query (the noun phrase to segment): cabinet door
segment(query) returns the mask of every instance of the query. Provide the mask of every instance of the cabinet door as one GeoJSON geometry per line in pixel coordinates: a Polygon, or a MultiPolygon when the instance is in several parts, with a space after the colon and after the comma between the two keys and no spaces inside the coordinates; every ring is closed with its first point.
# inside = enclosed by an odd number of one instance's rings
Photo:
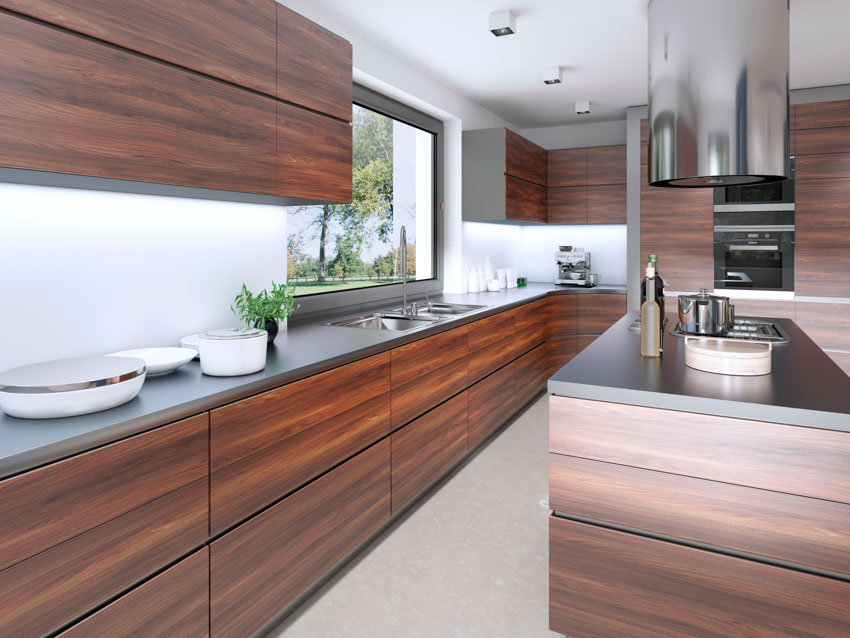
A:
{"type": "Polygon", "coordinates": [[[800,130],[796,131],[796,156],[825,153],[850,153],[850,126],[839,127],[800,130]]]}
{"type": "Polygon", "coordinates": [[[547,186],[547,155],[546,150],[505,128],[505,145],[506,149],[505,166],[505,174],[519,178],[543,186],[547,186]]]}
{"type": "Polygon", "coordinates": [[[201,638],[209,636],[209,549],[205,547],[59,635],[62,638],[89,638],[93,636],[109,636],[113,638],[128,638],[146,636],[179,636],[183,638],[201,638]]]}
{"type": "Polygon", "coordinates": [[[587,149],[587,185],[626,184],[626,146],[621,144],[616,146],[592,147],[587,149]]]}
{"type": "Polygon", "coordinates": [[[516,363],[511,363],[488,376],[469,388],[468,393],[469,406],[468,447],[472,447],[482,440],[514,414],[516,407],[516,363]]]}
{"type": "Polygon", "coordinates": [[[587,191],[587,224],[625,224],[627,220],[626,199],[626,185],[611,185],[609,186],[588,186],[587,191]]]}
{"type": "Polygon", "coordinates": [[[583,186],[587,184],[587,149],[582,147],[577,149],[568,149],[552,150],[548,152],[548,175],[547,186],[556,187],[583,186]]]}
{"type": "Polygon", "coordinates": [[[551,306],[548,298],[538,300],[510,311],[513,315],[516,337],[514,342],[517,355],[527,352],[543,342],[548,336],[550,328],[551,306]]]}
{"type": "Polygon", "coordinates": [[[600,334],[604,332],[621,318],[626,312],[626,295],[585,294],[577,295],[578,313],[578,334],[600,334]]]}
{"type": "Polygon", "coordinates": [[[844,638],[850,623],[850,607],[845,603],[850,595],[850,583],[577,522],[551,517],[550,525],[550,629],[576,637],[645,638],[692,636],[711,636],[715,638],[788,638],[807,635],[829,638],[844,638]]]}
{"type": "Polygon", "coordinates": [[[190,4],[171,0],[42,0],[0,0],[1,6],[83,34],[242,86],[273,96],[275,92],[275,3],[271,0],[207,0],[190,4]]]}
{"type": "Polygon", "coordinates": [[[468,385],[472,384],[511,361],[517,355],[516,348],[516,335],[515,316],[510,312],[503,312],[469,324],[468,343],[469,352],[468,365],[468,385]]]}
{"type": "Polygon", "coordinates": [[[549,342],[545,342],[517,359],[514,365],[515,369],[516,407],[518,410],[539,394],[546,386],[547,380],[550,375],[549,354],[549,342]]]}
{"type": "Polygon", "coordinates": [[[840,178],[850,178],[850,153],[819,153],[821,154],[803,155],[796,158],[795,190],[807,185],[802,182],[810,180],[822,180],[840,178]]]}
{"type": "Polygon", "coordinates": [[[540,223],[546,223],[547,219],[546,200],[547,195],[546,188],[537,184],[505,175],[505,218],[510,220],[540,223]]]}
{"type": "Polygon", "coordinates": [[[212,636],[249,636],[259,628],[364,540],[390,517],[390,440],[384,439],[212,543],[210,549],[210,627],[212,636]]]}
{"type": "Polygon", "coordinates": [[[551,187],[547,189],[547,219],[549,224],[586,224],[588,219],[588,188],[584,185],[574,187],[551,187]]]}
{"type": "Polygon", "coordinates": [[[349,42],[283,6],[277,4],[277,98],[321,112],[346,121],[352,121],[352,47],[349,42]]]}
{"type": "Polygon", "coordinates": [[[846,212],[846,205],[850,198],[850,178],[802,181],[797,185],[796,192],[796,293],[803,296],[850,297],[850,217],[846,212]]]}
{"type": "Polygon", "coordinates": [[[392,434],[392,512],[396,512],[444,472],[468,450],[468,393],[466,390],[392,434]]]}
{"type": "Polygon", "coordinates": [[[275,100],[84,38],[7,14],[0,16],[0,100],[3,104],[0,126],[0,166],[263,194],[275,194],[275,100]]]}
{"type": "Polygon", "coordinates": [[[572,335],[577,334],[577,299],[579,295],[565,294],[559,294],[548,297],[550,308],[550,320],[549,337],[572,335]]]}
{"type": "Polygon", "coordinates": [[[795,123],[796,129],[822,128],[843,126],[850,127],[850,100],[839,100],[835,101],[821,102],[795,105],[795,123]]]}
{"type": "Polygon", "coordinates": [[[571,361],[580,350],[577,345],[578,341],[582,337],[570,336],[563,336],[551,339],[547,343],[547,350],[548,362],[547,360],[548,372],[547,377],[553,375],[565,365],[571,361]]]}

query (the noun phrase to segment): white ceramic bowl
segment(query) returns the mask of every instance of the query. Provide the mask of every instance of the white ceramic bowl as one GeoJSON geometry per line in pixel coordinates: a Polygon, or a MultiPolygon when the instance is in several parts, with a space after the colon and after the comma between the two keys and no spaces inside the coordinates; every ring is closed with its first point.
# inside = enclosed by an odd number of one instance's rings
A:
{"type": "Polygon", "coordinates": [[[254,328],[233,328],[212,330],[199,335],[199,351],[202,373],[212,376],[235,376],[249,374],[260,371],[265,367],[268,344],[266,331],[254,328]]]}
{"type": "Polygon", "coordinates": [[[196,354],[196,357],[198,357],[199,347],[199,334],[193,334],[183,337],[180,341],[181,347],[195,350],[196,354]]]}
{"type": "Polygon", "coordinates": [[[173,372],[193,359],[197,354],[197,350],[189,348],[165,347],[145,348],[112,353],[106,356],[121,356],[142,359],[146,364],[148,377],[162,376],[173,372]]]}

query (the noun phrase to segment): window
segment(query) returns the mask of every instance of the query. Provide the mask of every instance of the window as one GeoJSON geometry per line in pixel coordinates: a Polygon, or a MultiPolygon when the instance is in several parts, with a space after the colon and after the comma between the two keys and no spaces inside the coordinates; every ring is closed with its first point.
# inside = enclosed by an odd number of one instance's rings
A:
{"type": "MultiPolygon", "coordinates": [[[[439,138],[443,128],[440,122],[385,97],[356,86],[353,114],[353,196],[351,204],[298,206],[288,208],[287,276],[299,297],[389,286],[400,283],[406,274],[409,282],[438,280],[437,177],[439,138]],[[402,227],[407,231],[407,264],[401,264],[400,240],[402,227]]],[[[387,296],[400,293],[397,289],[387,290],[387,296]]]]}

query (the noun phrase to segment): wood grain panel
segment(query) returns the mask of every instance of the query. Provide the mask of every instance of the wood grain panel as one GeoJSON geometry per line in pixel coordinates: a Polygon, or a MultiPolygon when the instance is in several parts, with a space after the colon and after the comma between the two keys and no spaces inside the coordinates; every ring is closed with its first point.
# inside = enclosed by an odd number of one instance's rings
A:
{"type": "Polygon", "coordinates": [[[200,415],[63,460],[0,482],[0,567],[6,567],[95,527],[174,490],[206,476],[208,464],[208,414],[200,415]]]}
{"type": "Polygon", "coordinates": [[[850,178],[808,181],[795,184],[795,196],[796,202],[795,221],[798,229],[817,229],[825,227],[839,227],[850,228],[850,216],[847,203],[850,199],[850,178]]]}
{"type": "Polygon", "coordinates": [[[275,100],[23,19],[6,14],[0,16],[0,102],[4,103],[0,119],[0,166],[263,194],[275,194],[275,100]]]}
{"type": "Polygon", "coordinates": [[[553,375],[576,356],[578,352],[577,342],[580,337],[571,336],[565,337],[557,337],[552,339],[547,342],[548,354],[548,362],[547,360],[548,371],[547,378],[553,375]]]}
{"type": "Polygon", "coordinates": [[[342,38],[283,6],[277,4],[277,98],[348,121],[352,120],[352,45],[342,38]]]}
{"type": "MultiPolygon", "coordinates": [[[[653,233],[662,234],[671,228],[680,229],[697,229],[713,233],[713,189],[699,188],[668,188],[648,186],[647,166],[641,166],[641,214],[642,234],[647,230],[653,233]]],[[[644,145],[641,152],[647,153],[644,145]]]]}
{"type": "Polygon", "coordinates": [[[509,336],[513,336],[516,330],[515,320],[515,316],[509,312],[502,312],[468,324],[468,350],[470,353],[489,346],[495,341],[509,336]]]}
{"type": "Polygon", "coordinates": [[[210,545],[210,627],[212,636],[249,636],[365,539],[390,516],[390,440],[385,439],[214,542],[210,545]]]}
{"type": "Polygon", "coordinates": [[[209,548],[205,547],[59,635],[62,638],[89,638],[93,636],[109,636],[113,638],[141,638],[145,636],[179,636],[183,638],[203,638],[209,635],[209,548]]]}
{"type": "Polygon", "coordinates": [[[820,303],[798,302],[796,306],[796,322],[817,345],[826,350],[841,350],[850,351],[850,335],[847,330],[850,325],[850,304],[842,303],[820,303]]]}
{"type": "Polygon", "coordinates": [[[462,326],[411,343],[391,350],[391,386],[394,388],[424,376],[427,372],[465,357],[467,353],[467,326],[462,326]]]}
{"type": "MultiPolygon", "coordinates": [[[[324,421],[308,426],[277,443],[212,473],[210,479],[210,530],[216,534],[245,519],[256,511],[302,486],[310,480],[359,452],[390,432],[390,393],[385,393],[364,403],[360,403],[347,410],[338,405],[339,411],[324,421]]],[[[315,394],[311,396],[314,402],[326,401],[327,397],[315,394]]]]}
{"type": "Polygon", "coordinates": [[[469,354],[468,361],[468,384],[471,385],[497,369],[502,367],[517,357],[516,336],[512,334],[495,340],[487,346],[469,354]]]}
{"type": "Polygon", "coordinates": [[[803,129],[833,127],[843,127],[850,126],[850,99],[833,101],[799,104],[795,106],[795,129],[803,129]]]}
{"type": "Polygon", "coordinates": [[[640,140],[643,146],[644,145],[648,144],[648,121],[645,117],[640,120],[640,140]]]}
{"type": "Polygon", "coordinates": [[[556,453],[793,494],[850,503],[850,483],[847,478],[850,461],[850,433],[737,419],[707,415],[552,396],[550,400],[550,451],[556,453]]]}
{"type": "Polygon", "coordinates": [[[824,154],[802,155],[796,158],[795,171],[795,189],[799,189],[805,181],[812,180],[843,178],[850,178],[850,153],[826,153],[824,154]]]}
{"type": "Polygon", "coordinates": [[[505,175],[505,217],[510,220],[543,223],[547,223],[547,189],[543,186],[505,175]]]}
{"type": "Polygon", "coordinates": [[[846,374],[850,377],[850,352],[839,352],[827,351],[826,353],[842,370],[846,374]]]}
{"type": "Polygon", "coordinates": [[[578,334],[600,334],[604,332],[621,318],[626,312],[626,299],[625,295],[586,294],[577,296],[578,334]]]}
{"type": "Polygon", "coordinates": [[[578,295],[559,294],[557,295],[551,295],[548,299],[550,306],[550,320],[548,337],[551,337],[575,334],[577,331],[577,309],[578,305],[577,301],[578,295]]]}
{"type": "Polygon", "coordinates": [[[516,410],[516,363],[511,363],[490,375],[469,388],[468,393],[469,408],[468,435],[468,448],[471,448],[511,417],[516,410]]]}
{"type": "Polygon", "coordinates": [[[742,551],[817,568],[850,574],[850,506],[838,503],[646,470],[550,453],[550,507],[560,512],[704,543],[732,550],[742,551]]]}
{"type": "Polygon", "coordinates": [[[514,364],[515,368],[515,376],[516,406],[518,410],[544,390],[549,376],[549,341],[518,358],[514,364]]]}
{"type": "Polygon", "coordinates": [[[804,296],[839,297],[850,298],[850,226],[832,227],[828,226],[814,227],[808,226],[798,227],[795,235],[796,247],[795,291],[797,295],[804,296]]]}
{"type": "Polygon", "coordinates": [[[796,130],[796,156],[800,156],[812,154],[831,153],[850,153],[850,126],[840,127],[796,130]]]}
{"type": "Polygon", "coordinates": [[[275,96],[275,4],[267,0],[209,0],[199,3],[174,2],[167,0],[124,0],[119,3],[108,0],[2,0],[1,6],[83,34],[242,86],[275,96]]]}
{"type": "Polygon", "coordinates": [[[208,482],[203,478],[45,551],[0,572],[0,636],[38,636],[54,630],[152,573],[205,541],[208,536],[208,518],[207,514],[208,482]]]}
{"type": "Polygon", "coordinates": [[[587,224],[588,194],[588,189],[585,185],[575,187],[551,187],[547,189],[547,218],[549,224],[587,224]]]}
{"type": "Polygon", "coordinates": [[[527,352],[543,342],[549,336],[550,324],[551,305],[548,299],[540,299],[509,311],[514,316],[515,336],[515,356],[527,352]]]}
{"type": "Polygon", "coordinates": [[[464,389],[468,384],[468,359],[458,359],[439,368],[430,370],[420,377],[400,386],[392,388],[392,426],[395,428],[407,423],[436,405],[464,389]]]}
{"type": "Polygon", "coordinates": [[[548,178],[547,183],[548,187],[584,186],[587,182],[587,149],[583,148],[576,149],[548,150],[548,178]]]}
{"type": "MultiPolygon", "coordinates": [[[[746,316],[778,318],[786,318],[794,320],[796,316],[795,303],[791,301],[754,300],[738,299],[734,299],[733,304],[735,308],[735,315],[739,317],[746,316]]],[[[677,301],[673,298],[669,303],[670,307],[674,309],[677,308],[677,301]]]]}
{"type": "Polygon", "coordinates": [[[681,638],[685,636],[699,636],[707,638],[785,638],[805,636],[840,638],[845,637],[850,619],[850,608],[845,604],[850,592],[850,583],[799,572],[553,517],[550,521],[550,628],[577,638],[681,638]]]}
{"type": "Polygon", "coordinates": [[[626,185],[622,185],[600,186],[588,186],[587,191],[587,224],[626,224],[626,185]]]}
{"type": "Polygon", "coordinates": [[[347,203],[352,201],[352,128],[350,124],[277,102],[277,141],[275,159],[277,185],[276,194],[288,197],[347,203]]]}
{"type": "Polygon", "coordinates": [[[576,337],[576,354],[578,354],[595,341],[598,335],[580,335],[576,337]]]}
{"type": "Polygon", "coordinates": [[[617,145],[615,146],[593,147],[587,149],[587,185],[626,184],[626,145],[617,145]]]}
{"type": "Polygon", "coordinates": [[[505,147],[506,151],[505,166],[505,174],[510,175],[545,187],[547,183],[547,151],[510,130],[505,128],[505,147]]]}
{"type": "Polygon", "coordinates": [[[396,512],[450,467],[468,448],[468,392],[463,392],[391,435],[392,449],[392,512],[396,512]]]}
{"type": "Polygon", "coordinates": [[[314,425],[329,420],[340,413],[389,392],[390,388],[390,353],[386,352],[324,372],[212,411],[210,415],[210,470],[214,471],[250,455],[314,425]],[[335,401],[322,401],[315,398],[333,396],[335,401]]]}
{"type": "Polygon", "coordinates": [[[697,228],[666,227],[661,223],[641,223],[641,263],[646,264],[648,254],[654,253],[659,255],[659,271],[669,290],[681,292],[695,292],[704,287],[713,288],[714,275],[713,227],[697,228]]]}

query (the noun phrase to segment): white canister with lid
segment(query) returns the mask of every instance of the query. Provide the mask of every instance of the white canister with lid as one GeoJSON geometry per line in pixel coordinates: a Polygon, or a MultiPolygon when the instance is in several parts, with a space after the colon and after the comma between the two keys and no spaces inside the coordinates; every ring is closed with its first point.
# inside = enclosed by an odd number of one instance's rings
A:
{"type": "Polygon", "coordinates": [[[212,376],[235,376],[249,374],[260,371],[265,367],[267,350],[267,331],[255,328],[229,328],[211,330],[199,335],[199,352],[202,373],[212,376]]]}

